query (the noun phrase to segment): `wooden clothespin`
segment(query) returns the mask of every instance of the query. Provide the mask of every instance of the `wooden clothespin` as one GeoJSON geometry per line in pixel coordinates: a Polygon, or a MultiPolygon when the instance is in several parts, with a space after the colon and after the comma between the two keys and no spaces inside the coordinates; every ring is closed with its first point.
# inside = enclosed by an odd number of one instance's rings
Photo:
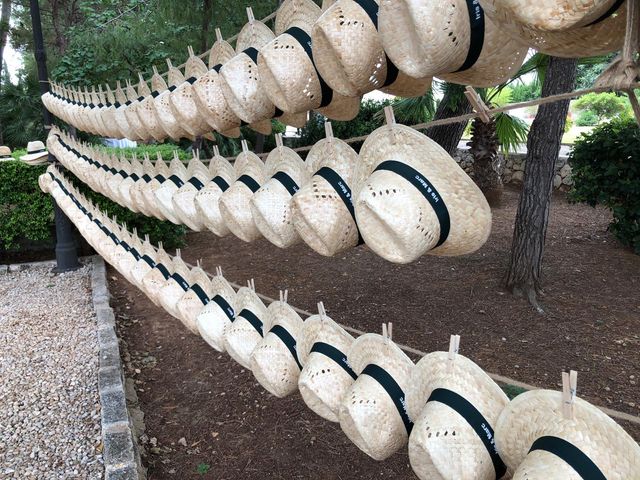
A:
{"type": "Polygon", "coordinates": [[[388,344],[392,339],[392,323],[390,322],[388,323],[383,323],[382,326],[382,334],[385,344],[388,344]]]}
{"type": "Polygon", "coordinates": [[[176,250],[176,257],[181,258],[181,249],[179,248],[177,249],[176,250]]]}
{"type": "Polygon", "coordinates": [[[325,121],[325,134],[327,139],[330,143],[333,141],[334,137],[332,126],[332,122],[327,121],[326,123],[325,121]]]}
{"type": "Polygon", "coordinates": [[[386,124],[390,126],[395,124],[396,123],[394,111],[392,106],[388,106],[384,108],[384,112],[385,116],[386,124]]]}
{"type": "Polygon", "coordinates": [[[448,354],[448,372],[451,373],[453,372],[454,365],[457,355],[459,351],[460,337],[459,335],[451,335],[450,342],[448,354]]]}
{"type": "Polygon", "coordinates": [[[479,117],[485,124],[490,122],[489,110],[488,108],[474,88],[468,85],[465,90],[465,95],[472,106],[474,110],[479,116],[479,117]]]}
{"type": "Polygon", "coordinates": [[[255,291],[255,282],[253,278],[249,281],[249,287],[254,293],[255,291]]]}
{"type": "Polygon", "coordinates": [[[286,290],[280,290],[280,302],[283,303],[288,303],[288,289],[284,289],[286,290]]]}
{"type": "Polygon", "coordinates": [[[319,314],[321,321],[324,321],[326,316],[326,311],[323,303],[322,301],[317,304],[319,314]]]}
{"type": "Polygon", "coordinates": [[[214,145],[213,148],[214,156],[220,156],[219,146],[218,145],[214,145]]]}
{"type": "Polygon", "coordinates": [[[221,42],[223,41],[223,37],[220,28],[215,28],[215,34],[216,40],[217,42],[221,42]]]}
{"type": "Polygon", "coordinates": [[[243,153],[248,153],[249,150],[247,141],[246,140],[242,140],[241,143],[243,153]]]}
{"type": "Polygon", "coordinates": [[[276,147],[278,148],[282,148],[283,146],[283,138],[282,133],[276,133],[275,135],[275,139],[276,147]]]}
{"type": "Polygon", "coordinates": [[[188,48],[188,54],[190,58],[195,56],[194,50],[193,49],[191,45],[188,45],[187,50],[188,48]]]}
{"type": "Polygon", "coordinates": [[[249,23],[254,23],[255,21],[254,13],[253,12],[252,7],[247,7],[246,10],[249,23]]]}
{"type": "Polygon", "coordinates": [[[221,266],[217,266],[216,269],[216,274],[217,276],[222,277],[222,268],[221,266]]]}
{"type": "Polygon", "coordinates": [[[562,403],[562,409],[564,418],[568,420],[574,420],[574,406],[577,393],[577,372],[572,370],[569,372],[563,372],[562,377],[563,382],[562,403]]]}

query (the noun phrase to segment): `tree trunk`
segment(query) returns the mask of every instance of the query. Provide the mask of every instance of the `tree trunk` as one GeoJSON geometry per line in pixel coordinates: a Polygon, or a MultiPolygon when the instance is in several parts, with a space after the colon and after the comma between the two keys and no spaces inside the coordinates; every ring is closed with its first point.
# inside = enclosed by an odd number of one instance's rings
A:
{"type": "MultiPolygon", "coordinates": [[[[470,113],[473,109],[464,95],[464,86],[458,85],[450,85],[447,89],[437,109],[433,120],[438,120],[453,117],[470,113]],[[453,103],[455,108],[451,108],[453,103]]],[[[457,123],[432,127],[426,130],[426,135],[430,137],[446,150],[451,155],[455,154],[465,129],[468,122],[457,123]]]]}
{"type": "Polygon", "coordinates": [[[498,207],[501,201],[503,189],[502,174],[502,169],[498,161],[499,140],[497,134],[495,118],[491,118],[489,122],[485,124],[481,119],[477,118],[472,122],[471,134],[471,141],[467,143],[474,160],[473,169],[474,180],[485,196],[491,207],[498,207]]]}
{"type": "Polygon", "coordinates": [[[200,52],[203,52],[207,50],[207,47],[209,38],[209,30],[212,14],[212,0],[204,0],[203,5],[202,30],[202,36],[200,52]]]}
{"type": "MultiPolygon", "coordinates": [[[[12,0],[2,0],[0,15],[0,89],[3,81],[8,79],[2,79],[2,74],[4,71],[3,65],[4,59],[4,50],[7,43],[10,26],[10,22],[12,5],[12,0]]],[[[4,144],[3,131],[2,125],[0,123],[0,144],[4,144]]]]}
{"type": "Polygon", "coordinates": [[[257,132],[256,136],[254,148],[254,151],[256,154],[260,154],[264,152],[265,138],[264,134],[258,133],[257,132]]]}
{"type": "MultiPolygon", "coordinates": [[[[543,293],[541,283],[541,271],[556,164],[559,153],[570,101],[566,100],[540,106],[529,133],[523,188],[520,198],[515,224],[509,269],[506,278],[506,286],[516,295],[526,296],[530,303],[541,313],[544,313],[537,300],[537,295],[543,293]]],[[[575,87],[577,60],[551,57],[542,90],[542,97],[570,91],[575,87]]]]}

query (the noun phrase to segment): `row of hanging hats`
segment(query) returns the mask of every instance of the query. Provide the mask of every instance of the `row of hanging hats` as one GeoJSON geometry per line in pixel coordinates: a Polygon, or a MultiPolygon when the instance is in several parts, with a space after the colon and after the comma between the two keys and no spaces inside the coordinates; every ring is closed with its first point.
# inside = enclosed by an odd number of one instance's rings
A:
{"type": "Polygon", "coordinates": [[[65,166],[93,188],[132,210],[200,230],[206,227],[221,236],[231,233],[247,243],[264,237],[280,248],[287,248],[303,241],[320,254],[331,256],[364,242],[377,254],[392,262],[405,263],[413,261],[426,253],[451,256],[471,253],[486,243],[491,227],[491,213],[488,203],[479,189],[453,158],[432,140],[415,130],[395,123],[391,107],[385,109],[387,124],[372,133],[363,144],[359,155],[344,142],[333,137],[330,123],[326,125],[327,137],[312,147],[305,161],[293,150],[283,145],[281,135],[276,136],[276,147],[264,162],[242,142],[243,151],[236,159],[233,167],[217,154],[207,168],[195,157],[186,168],[176,156],[168,167],[160,157],[153,166],[147,157],[143,163],[121,159],[81,146],[57,130],[52,131],[50,148],[65,166]]]}
{"type": "Polygon", "coordinates": [[[198,266],[191,268],[181,259],[179,251],[173,256],[143,240],[94,208],[53,165],[40,179],[41,189],[50,193],[91,244],[127,279],[145,292],[153,302],[178,319],[218,351],[226,351],[243,366],[252,370],[260,383],[272,394],[283,398],[299,389],[306,404],[322,417],[339,424],[350,440],[373,459],[384,460],[408,444],[410,464],[420,479],[487,480],[511,477],[518,480],[579,479],[639,480],[640,476],[640,447],[618,424],[596,407],[576,397],[577,373],[563,373],[563,393],[537,389],[520,395],[510,402],[502,390],[476,363],[459,353],[460,336],[452,336],[448,352],[431,352],[415,364],[392,339],[392,324],[383,325],[382,335],[365,334],[355,339],[327,315],[321,303],[318,314],[303,320],[287,302],[287,291],[281,292],[280,299],[267,307],[256,293],[253,281],[236,292],[219,270],[212,279],[198,266]]]}
{"type": "Polygon", "coordinates": [[[235,51],[216,30],[217,40],[210,51],[208,67],[190,48],[184,74],[169,61],[168,85],[155,68],[150,87],[140,75],[137,89],[128,81],[126,88],[81,90],[53,84],[53,92],[43,95],[43,101],[49,110],[72,125],[94,134],[138,140],[158,140],[205,135],[214,130],[229,136],[238,136],[240,125],[247,124],[257,131],[267,134],[271,131],[270,118],[299,127],[305,124],[308,110],[316,110],[332,120],[350,120],[357,114],[361,95],[376,89],[404,97],[423,95],[429,88],[433,76],[452,82],[483,87],[496,85],[510,78],[522,64],[529,47],[557,56],[581,57],[607,53],[621,48],[625,36],[626,6],[624,0],[538,2],[534,7],[520,0],[454,0],[444,3],[425,0],[341,0],[325,5],[325,13],[311,0],[285,0],[277,12],[274,33],[248,10],[249,21],[239,34],[235,51]]]}

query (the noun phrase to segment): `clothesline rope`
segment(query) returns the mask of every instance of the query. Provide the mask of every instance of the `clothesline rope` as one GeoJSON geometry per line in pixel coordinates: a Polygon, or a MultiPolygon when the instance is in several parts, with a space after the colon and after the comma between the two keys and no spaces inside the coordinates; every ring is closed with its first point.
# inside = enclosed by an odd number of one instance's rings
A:
{"type": "MultiPolygon", "coordinates": [[[[599,93],[617,90],[612,86],[596,86],[596,87],[543,97],[537,99],[489,109],[485,112],[475,112],[468,114],[431,121],[410,126],[410,128],[417,130],[422,130],[433,127],[463,122],[482,117],[485,113],[491,116],[517,109],[552,103],[559,101],[576,98],[591,93],[599,93]]],[[[368,135],[343,140],[345,143],[350,144],[363,141],[367,139],[368,135]]],[[[308,146],[293,148],[294,152],[306,152],[312,149],[313,145],[308,146]]],[[[640,82],[631,85],[631,90],[640,88],[640,82]]],[[[270,152],[257,154],[261,157],[268,156],[270,152]]],[[[226,157],[228,161],[236,158],[234,157],[226,157]]]]}

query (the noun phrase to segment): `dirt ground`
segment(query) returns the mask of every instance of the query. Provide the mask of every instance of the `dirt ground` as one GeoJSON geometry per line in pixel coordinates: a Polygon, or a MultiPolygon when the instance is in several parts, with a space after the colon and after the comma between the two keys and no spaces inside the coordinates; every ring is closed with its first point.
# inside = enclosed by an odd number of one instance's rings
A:
{"type": "MultiPolygon", "coordinates": [[[[382,322],[393,321],[395,341],[427,352],[447,349],[449,334],[461,334],[461,352],[489,371],[544,388],[559,388],[562,369],[578,370],[578,395],[594,403],[640,417],[640,258],[624,248],[606,231],[611,216],[605,210],[569,204],[561,192],[554,195],[544,263],[544,317],[502,289],[502,281],[507,265],[518,192],[508,189],[502,207],[494,210],[493,232],[487,244],[475,254],[458,258],[423,257],[419,262],[404,266],[390,264],[363,247],[332,258],[324,258],[302,245],[283,251],[263,240],[249,245],[231,236],[221,239],[207,233],[191,234],[182,256],[192,263],[201,258],[208,272],[221,265],[228,280],[240,283],[254,277],[258,292],[277,299],[279,289],[289,288],[289,303],[312,312],[321,300],[335,320],[364,331],[378,332],[382,322]]],[[[146,445],[150,479],[186,478],[235,479],[283,478],[304,479],[334,479],[413,478],[405,449],[385,462],[375,462],[350,444],[338,426],[322,420],[307,409],[298,395],[281,401],[270,396],[255,381],[252,374],[211,349],[172,318],[152,305],[142,294],[111,269],[111,286],[121,335],[131,358],[130,374],[136,379],[141,405],[146,415],[147,437],[158,440],[146,445]]],[[[636,439],[640,439],[640,427],[622,424],[636,439]]]]}

